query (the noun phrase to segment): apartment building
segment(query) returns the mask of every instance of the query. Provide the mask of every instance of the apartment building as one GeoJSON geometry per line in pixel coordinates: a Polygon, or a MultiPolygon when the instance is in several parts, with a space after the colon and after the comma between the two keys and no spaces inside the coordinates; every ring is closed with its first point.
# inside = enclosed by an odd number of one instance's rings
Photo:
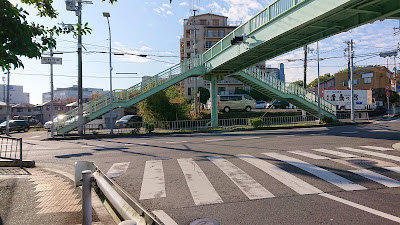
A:
{"type": "MultiPolygon", "coordinates": [[[[24,93],[23,88],[23,86],[17,85],[10,85],[9,88],[9,92],[10,96],[9,100],[10,104],[21,104],[19,103],[29,104],[30,100],[30,94],[28,93],[24,93]]],[[[7,94],[6,89],[7,91],[7,85],[3,85],[5,84],[1,85],[0,86],[0,101],[6,102],[7,94]]]]}
{"type": "MultiPolygon", "coordinates": [[[[62,88],[58,88],[53,92],[54,98],[54,99],[59,101],[63,101],[67,99],[68,99],[72,100],[66,103],[69,103],[77,100],[78,94],[78,86],[76,85],[71,86],[73,87],[62,88]]],[[[90,97],[96,94],[101,95],[106,94],[109,92],[102,89],[94,88],[83,88],[82,92],[83,96],[83,101],[86,102],[90,100],[90,97]]],[[[46,102],[51,101],[51,92],[47,92],[42,94],[42,102],[46,102]]]]}

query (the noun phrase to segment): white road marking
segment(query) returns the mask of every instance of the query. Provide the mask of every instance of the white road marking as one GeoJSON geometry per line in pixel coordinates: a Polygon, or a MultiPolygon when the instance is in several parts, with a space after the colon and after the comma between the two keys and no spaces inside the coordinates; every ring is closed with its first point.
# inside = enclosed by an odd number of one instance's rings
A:
{"type": "Polygon", "coordinates": [[[205,140],[205,142],[209,142],[222,141],[226,139],[208,139],[210,140],[205,140]]]}
{"type": "Polygon", "coordinates": [[[316,159],[331,159],[328,157],[322,156],[307,152],[299,151],[288,151],[291,153],[304,156],[309,158],[316,159]]]}
{"type": "Polygon", "coordinates": [[[37,147],[39,148],[35,148],[35,150],[55,150],[61,148],[59,147],[37,147]]]}
{"type": "Polygon", "coordinates": [[[187,184],[192,195],[192,197],[196,205],[202,205],[218,203],[223,203],[223,201],[218,194],[204,173],[201,169],[193,160],[194,159],[188,158],[190,159],[178,159],[179,164],[185,177],[187,184]]]}
{"type": "Polygon", "coordinates": [[[84,145],[80,147],[84,148],[93,148],[95,146],[91,146],[84,145]]]}
{"type": "Polygon", "coordinates": [[[366,190],[366,188],[338,175],[331,172],[322,168],[306,162],[290,157],[276,153],[261,153],[268,156],[290,164],[316,176],[334,185],[347,191],[360,190],[366,190]]]}
{"type": "Polygon", "coordinates": [[[241,138],[241,139],[245,140],[258,139],[262,137],[248,137],[246,138],[241,138]]]}
{"type": "Polygon", "coordinates": [[[370,132],[392,132],[389,130],[375,129],[377,130],[370,130],[370,132]]]}
{"type": "Polygon", "coordinates": [[[385,169],[398,173],[400,173],[400,167],[382,167],[385,169]]]}
{"type": "Polygon", "coordinates": [[[351,134],[360,133],[357,131],[351,131],[347,132],[341,132],[344,134],[351,134]]]}
{"type": "Polygon", "coordinates": [[[163,224],[168,225],[178,225],[171,217],[162,210],[156,210],[151,212],[155,215],[156,215],[156,216],[163,224]]]}
{"type": "Polygon", "coordinates": [[[271,198],[275,196],[246,173],[233,164],[227,160],[223,158],[218,156],[212,157],[206,157],[211,161],[225,173],[240,189],[250,200],[256,199],[271,198]]]}
{"type": "Polygon", "coordinates": [[[33,137],[29,137],[32,138],[38,138],[42,136],[31,136],[33,137]]]}
{"type": "Polygon", "coordinates": [[[181,143],[185,143],[188,141],[177,141],[175,142],[165,142],[168,144],[174,144],[181,143]]]}
{"type": "Polygon", "coordinates": [[[322,193],[322,191],[315,187],[302,180],[287,172],[276,166],[265,161],[250,155],[245,154],[235,155],[239,158],[258,168],[264,172],[268,174],[282,183],[290,188],[294,191],[301,195],[312,194],[322,193]]]}
{"type": "Polygon", "coordinates": [[[277,135],[279,136],[275,136],[278,137],[294,137],[296,135],[277,135]]]}
{"type": "Polygon", "coordinates": [[[333,155],[345,158],[355,158],[360,156],[358,156],[346,153],[336,151],[325,149],[313,149],[311,150],[317,151],[319,152],[333,155]]]}
{"type": "Polygon", "coordinates": [[[385,176],[369,170],[365,169],[361,169],[359,170],[349,170],[349,171],[366,178],[381,184],[387,187],[391,187],[389,188],[396,187],[400,187],[400,182],[391,178],[385,176]]]}
{"type": "Polygon", "coordinates": [[[108,178],[112,178],[120,176],[126,172],[129,166],[130,162],[124,162],[120,163],[114,163],[111,167],[106,174],[108,178]]]}
{"type": "Polygon", "coordinates": [[[153,160],[149,161],[146,161],[144,173],[141,190],[140,196],[139,200],[145,199],[149,199],[161,197],[166,197],[165,186],[164,172],[163,171],[162,160],[153,160]]]}
{"type": "Polygon", "coordinates": [[[364,154],[378,157],[392,160],[400,162],[400,157],[396,156],[389,155],[387,154],[374,152],[358,149],[347,147],[336,147],[339,149],[355,152],[364,154]]]}
{"type": "Polygon", "coordinates": [[[129,146],[133,145],[135,144],[123,144],[129,146]]]}
{"type": "Polygon", "coordinates": [[[358,146],[360,147],[374,150],[385,151],[394,150],[391,148],[380,147],[374,146],[358,146]]]}
{"type": "Polygon", "coordinates": [[[315,134],[309,134],[315,136],[323,135],[327,135],[329,133],[317,133],[315,134]]]}
{"type": "Polygon", "coordinates": [[[334,196],[330,194],[324,193],[320,194],[319,195],[338,202],[342,203],[347,205],[361,210],[378,216],[394,221],[400,223],[400,218],[383,212],[367,207],[350,201],[334,196]]]}

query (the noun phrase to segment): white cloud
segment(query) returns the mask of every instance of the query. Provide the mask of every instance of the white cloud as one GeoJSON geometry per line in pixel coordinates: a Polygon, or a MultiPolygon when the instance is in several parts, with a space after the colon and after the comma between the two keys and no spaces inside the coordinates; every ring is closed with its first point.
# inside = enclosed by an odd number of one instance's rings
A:
{"type": "Polygon", "coordinates": [[[231,20],[237,20],[246,21],[251,18],[254,14],[263,9],[263,7],[258,1],[254,0],[223,0],[223,1],[227,7],[226,8],[221,6],[221,5],[214,1],[214,2],[208,5],[208,8],[214,12],[214,13],[218,13],[228,17],[231,20]]]}
{"type": "Polygon", "coordinates": [[[183,19],[179,19],[178,21],[180,25],[183,25],[184,21],[183,19]]]}
{"type": "Polygon", "coordinates": [[[168,4],[162,4],[163,7],[168,8],[172,8],[172,6],[168,4]]]}
{"type": "Polygon", "coordinates": [[[173,12],[168,10],[166,13],[166,15],[174,15],[174,13],[173,12]]]}
{"type": "MultiPolygon", "coordinates": [[[[130,50],[126,48],[123,44],[118,42],[119,43],[115,43],[117,48],[123,53],[126,54],[121,56],[115,55],[116,59],[121,61],[135,63],[145,63],[150,62],[150,60],[144,57],[136,56],[142,53],[136,50],[130,50]]],[[[142,46],[140,49],[142,50],[142,48],[144,49],[149,48],[150,50],[152,49],[146,46],[142,46]]]]}
{"type": "Polygon", "coordinates": [[[186,2],[182,2],[178,5],[183,6],[188,6],[188,3],[186,2]]]}
{"type": "Polygon", "coordinates": [[[153,49],[147,46],[143,46],[139,48],[139,50],[144,51],[149,51],[153,49]]]}

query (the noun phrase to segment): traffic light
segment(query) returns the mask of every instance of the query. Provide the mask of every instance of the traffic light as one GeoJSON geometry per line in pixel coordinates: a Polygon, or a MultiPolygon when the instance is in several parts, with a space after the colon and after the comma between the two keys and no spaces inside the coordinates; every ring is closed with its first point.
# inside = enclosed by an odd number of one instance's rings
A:
{"type": "Polygon", "coordinates": [[[231,45],[234,45],[240,42],[243,42],[244,40],[244,35],[240,35],[242,36],[235,36],[231,41],[231,45]]]}

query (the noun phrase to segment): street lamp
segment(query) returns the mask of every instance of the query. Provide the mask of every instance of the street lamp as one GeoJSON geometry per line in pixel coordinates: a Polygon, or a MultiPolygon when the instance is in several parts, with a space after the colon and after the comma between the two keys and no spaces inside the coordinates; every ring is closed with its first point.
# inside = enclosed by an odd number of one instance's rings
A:
{"type": "Polygon", "coordinates": [[[112,70],[113,70],[112,66],[112,62],[111,45],[111,32],[109,20],[110,14],[109,12],[103,12],[103,16],[107,18],[108,25],[109,31],[109,59],[110,77],[110,134],[113,134],[113,123],[112,119],[113,107],[113,97],[112,80],[112,70]]]}

